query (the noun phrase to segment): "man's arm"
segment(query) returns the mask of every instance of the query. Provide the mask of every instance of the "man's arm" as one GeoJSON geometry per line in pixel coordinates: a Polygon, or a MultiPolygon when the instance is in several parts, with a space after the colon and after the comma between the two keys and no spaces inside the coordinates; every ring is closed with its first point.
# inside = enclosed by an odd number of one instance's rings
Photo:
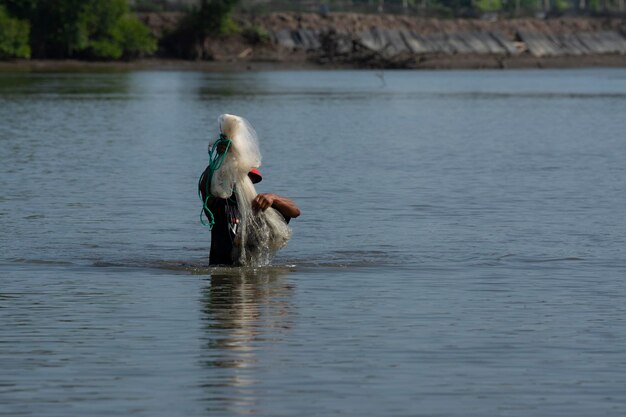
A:
{"type": "Polygon", "coordinates": [[[258,194],[252,202],[252,209],[264,211],[271,207],[279,211],[285,218],[295,218],[299,216],[301,212],[297,206],[291,199],[271,193],[266,193],[262,194],[258,194]]]}

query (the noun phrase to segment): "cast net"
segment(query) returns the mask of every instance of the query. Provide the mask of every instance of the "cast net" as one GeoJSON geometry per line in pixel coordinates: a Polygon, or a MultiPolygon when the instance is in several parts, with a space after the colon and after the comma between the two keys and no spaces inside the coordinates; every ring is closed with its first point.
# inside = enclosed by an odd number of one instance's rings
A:
{"type": "Polygon", "coordinates": [[[291,235],[291,230],[280,213],[271,207],[264,211],[252,209],[252,202],[258,194],[248,174],[252,168],[258,168],[261,163],[261,156],[257,134],[248,121],[241,117],[227,114],[223,114],[218,119],[221,135],[231,141],[220,167],[214,171],[211,180],[211,194],[220,198],[225,199],[235,195],[240,216],[234,243],[233,259],[237,259],[239,264],[245,266],[259,266],[268,265],[276,252],[286,245],[291,235]]]}

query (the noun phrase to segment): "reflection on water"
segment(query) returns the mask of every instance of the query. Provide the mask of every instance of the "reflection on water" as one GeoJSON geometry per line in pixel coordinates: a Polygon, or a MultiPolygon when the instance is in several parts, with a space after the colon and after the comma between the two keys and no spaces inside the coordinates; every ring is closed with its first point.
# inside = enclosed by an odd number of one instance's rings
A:
{"type": "Polygon", "coordinates": [[[253,413],[258,404],[258,394],[256,387],[259,382],[254,371],[262,365],[257,355],[258,350],[281,341],[281,335],[291,330],[293,319],[293,306],[290,301],[293,288],[286,278],[291,269],[276,267],[251,269],[247,268],[215,268],[211,274],[210,283],[204,290],[202,298],[202,309],[206,333],[202,363],[207,369],[207,373],[201,385],[206,391],[207,408],[211,411],[227,411],[239,414],[253,413]]]}
{"type": "Polygon", "coordinates": [[[80,74],[57,73],[49,74],[29,74],[17,73],[15,74],[3,74],[0,78],[0,94],[2,98],[21,98],[32,100],[33,96],[38,98],[65,99],[69,98],[74,99],[87,98],[92,101],[94,97],[98,99],[105,99],[117,97],[122,98],[128,94],[132,84],[132,74],[121,73],[113,76],[109,73],[96,74],[92,73],[80,74]]]}

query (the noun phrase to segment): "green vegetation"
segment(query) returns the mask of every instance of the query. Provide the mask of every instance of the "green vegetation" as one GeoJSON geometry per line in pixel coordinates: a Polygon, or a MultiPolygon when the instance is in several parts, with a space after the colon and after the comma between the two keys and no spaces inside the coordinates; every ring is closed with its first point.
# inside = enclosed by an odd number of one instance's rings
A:
{"type": "Polygon", "coordinates": [[[184,12],[184,17],[180,19],[177,27],[155,25],[155,31],[162,31],[159,46],[161,52],[172,57],[191,59],[210,59],[225,36],[237,35],[251,45],[268,43],[271,35],[264,29],[253,24],[240,29],[232,17],[234,8],[249,16],[271,11],[314,12],[337,12],[388,13],[445,18],[461,17],[486,18],[533,16],[537,15],[558,16],[564,13],[579,14],[601,14],[618,10],[624,12],[624,0],[322,0],[313,3],[307,0],[268,0],[263,2],[248,0],[197,0],[193,3],[180,0],[134,0],[132,12],[128,0],[0,0],[0,59],[23,58],[36,58],[108,60],[129,59],[150,55],[157,51],[157,41],[149,30],[136,16],[135,12],[149,12],[172,11],[184,12]]]}
{"type": "Polygon", "coordinates": [[[186,1],[180,0],[134,0],[132,3],[132,10],[135,12],[145,13],[156,12],[169,12],[173,11],[180,12],[187,12],[189,9],[189,5],[186,1]]]}
{"type": "Polygon", "coordinates": [[[102,59],[134,58],[146,54],[152,54],[156,49],[156,41],[152,39],[148,28],[139,21],[136,17],[129,14],[126,0],[115,0],[103,1],[91,0],[94,4],[90,9],[90,13],[86,16],[87,22],[85,26],[91,30],[87,47],[82,51],[90,57],[102,59]]]}
{"type": "Polygon", "coordinates": [[[474,2],[474,6],[481,12],[492,12],[497,11],[502,9],[502,4],[501,0],[477,0],[474,2]]]}
{"type": "Polygon", "coordinates": [[[221,37],[236,34],[240,32],[239,28],[232,18],[231,14],[238,0],[200,0],[198,5],[193,7],[175,30],[165,36],[161,43],[170,54],[183,58],[194,59],[211,58],[205,55],[202,46],[209,37],[221,37]]]}
{"type": "Polygon", "coordinates": [[[194,26],[199,33],[205,36],[214,35],[230,35],[238,32],[238,28],[232,19],[231,13],[238,0],[201,0],[199,6],[193,10],[190,15],[193,21],[194,26]]]}
{"type": "Polygon", "coordinates": [[[264,43],[268,43],[270,40],[270,35],[268,31],[261,27],[257,26],[254,26],[243,29],[241,32],[242,37],[251,45],[255,45],[264,43]]]}
{"type": "Polygon", "coordinates": [[[130,58],[151,54],[156,50],[156,41],[152,37],[148,28],[130,13],[127,0],[0,0],[0,6],[4,6],[10,15],[29,22],[31,27],[29,41],[33,56],[37,58],[71,58],[108,59],[130,58]]]}
{"type": "Polygon", "coordinates": [[[10,17],[4,7],[0,6],[0,59],[13,58],[29,58],[31,53],[30,47],[28,43],[30,27],[27,22],[10,17]]]}

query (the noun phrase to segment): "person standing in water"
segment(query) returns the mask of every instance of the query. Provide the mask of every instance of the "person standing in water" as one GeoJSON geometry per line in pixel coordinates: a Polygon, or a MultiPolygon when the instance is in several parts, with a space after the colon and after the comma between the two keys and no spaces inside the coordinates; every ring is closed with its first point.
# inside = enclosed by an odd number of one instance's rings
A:
{"type": "Polygon", "coordinates": [[[300,216],[300,210],[292,200],[286,197],[271,193],[257,194],[253,185],[261,181],[262,177],[258,169],[261,160],[256,133],[245,119],[231,115],[221,115],[219,119],[220,137],[209,147],[210,163],[199,178],[199,194],[203,202],[203,212],[211,229],[210,265],[250,265],[257,266],[268,263],[272,255],[287,243],[292,232],[287,225],[291,219],[300,216]]]}

